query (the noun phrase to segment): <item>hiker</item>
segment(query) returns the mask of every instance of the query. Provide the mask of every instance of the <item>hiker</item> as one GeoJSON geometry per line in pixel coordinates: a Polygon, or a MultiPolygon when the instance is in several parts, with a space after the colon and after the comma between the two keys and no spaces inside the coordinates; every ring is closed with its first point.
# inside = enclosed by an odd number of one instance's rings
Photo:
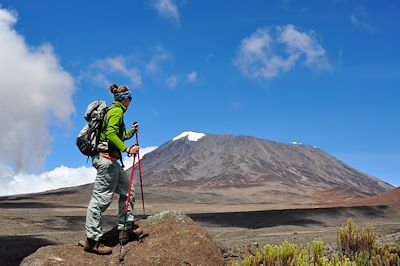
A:
{"type": "Polygon", "coordinates": [[[109,89],[114,96],[114,100],[108,110],[103,122],[100,133],[100,139],[101,143],[108,142],[108,149],[103,152],[99,152],[92,156],[92,164],[96,168],[97,172],[92,195],[87,209],[86,220],[86,241],[83,247],[85,251],[101,255],[110,254],[112,251],[111,247],[105,246],[102,242],[102,214],[108,207],[112,200],[114,192],[120,195],[118,203],[119,211],[119,216],[116,222],[120,241],[126,243],[139,237],[144,231],[134,224],[134,217],[132,212],[135,198],[135,192],[134,187],[132,187],[128,211],[126,215],[125,210],[125,202],[127,198],[129,177],[117,160],[122,160],[122,151],[135,156],[139,153],[139,146],[128,147],[123,141],[131,138],[138,131],[138,124],[134,123],[131,129],[125,130],[123,115],[130,105],[132,98],[131,93],[126,86],[119,86],[112,84],[109,89]],[[124,228],[125,217],[126,223],[124,228]]]}

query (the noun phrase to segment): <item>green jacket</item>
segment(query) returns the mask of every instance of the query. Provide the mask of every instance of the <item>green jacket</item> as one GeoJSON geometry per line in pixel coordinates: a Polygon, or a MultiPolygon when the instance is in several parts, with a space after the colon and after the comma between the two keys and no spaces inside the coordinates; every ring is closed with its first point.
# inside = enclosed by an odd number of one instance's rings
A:
{"type": "Polygon", "coordinates": [[[115,101],[111,104],[115,106],[108,110],[107,114],[104,119],[100,135],[100,141],[107,141],[108,139],[109,153],[110,155],[116,158],[121,159],[121,152],[125,151],[128,146],[122,141],[132,138],[134,134],[133,128],[126,130],[125,125],[123,119],[123,115],[127,109],[119,101],[115,101]]]}

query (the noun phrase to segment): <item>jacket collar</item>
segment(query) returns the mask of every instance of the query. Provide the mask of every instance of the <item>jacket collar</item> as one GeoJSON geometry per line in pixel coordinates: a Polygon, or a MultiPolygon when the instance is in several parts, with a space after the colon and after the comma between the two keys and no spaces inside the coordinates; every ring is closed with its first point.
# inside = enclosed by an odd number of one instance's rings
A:
{"type": "Polygon", "coordinates": [[[122,109],[123,111],[124,114],[127,109],[127,108],[118,101],[113,101],[112,104],[116,107],[118,107],[122,109]]]}

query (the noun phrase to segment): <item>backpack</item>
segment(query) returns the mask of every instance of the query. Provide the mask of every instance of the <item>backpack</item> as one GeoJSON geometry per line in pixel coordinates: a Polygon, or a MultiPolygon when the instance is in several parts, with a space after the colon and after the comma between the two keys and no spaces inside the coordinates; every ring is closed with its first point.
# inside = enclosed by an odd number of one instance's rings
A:
{"type": "Polygon", "coordinates": [[[108,107],[104,101],[96,100],[88,105],[84,117],[88,123],[83,127],[78,136],[76,140],[76,144],[81,153],[89,157],[101,151],[108,152],[108,141],[100,141],[100,134],[103,122],[108,110],[114,107],[113,105],[108,107]]]}

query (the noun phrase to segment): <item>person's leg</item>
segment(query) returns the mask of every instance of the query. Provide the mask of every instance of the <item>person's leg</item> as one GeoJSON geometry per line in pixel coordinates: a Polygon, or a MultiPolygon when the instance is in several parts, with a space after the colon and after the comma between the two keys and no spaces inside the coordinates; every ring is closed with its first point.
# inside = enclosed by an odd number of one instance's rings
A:
{"type": "Polygon", "coordinates": [[[102,214],[108,207],[112,201],[113,195],[117,185],[117,178],[120,170],[116,166],[115,162],[98,155],[93,157],[93,166],[97,169],[97,174],[93,190],[93,193],[87,210],[86,221],[86,234],[87,238],[98,241],[102,235],[102,227],[103,223],[102,218],[102,214]]]}
{"type": "Polygon", "coordinates": [[[117,228],[119,231],[119,239],[123,245],[129,242],[139,238],[143,233],[143,229],[134,224],[134,217],[133,213],[135,198],[135,189],[133,183],[130,193],[131,193],[130,200],[128,207],[128,211],[126,215],[125,210],[125,206],[127,198],[127,194],[129,183],[130,178],[126,173],[121,166],[121,169],[117,187],[116,192],[120,194],[119,203],[119,216],[117,222],[117,228]],[[125,216],[126,217],[125,230],[124,229],[125,216]]]}
{"type": "MultiPolygon", "coordinates": [[[[119,216],[117,222],[117,230],[124,230],[125,214],[125,205],[127,197],[127,194],[130,178],[120,165],[119,171],[119,175],[118,184],[115,192],[119,194],[119,200],[118,204],[119,208],[119,216]]],[[[133,213],[135,198],[135,189],[134,184],[132,184],[130,200],[128,207],[128,210],[126,220],[126,225],[125,229],[131,229],[134,221],[134,217],[133,213]]]]}

